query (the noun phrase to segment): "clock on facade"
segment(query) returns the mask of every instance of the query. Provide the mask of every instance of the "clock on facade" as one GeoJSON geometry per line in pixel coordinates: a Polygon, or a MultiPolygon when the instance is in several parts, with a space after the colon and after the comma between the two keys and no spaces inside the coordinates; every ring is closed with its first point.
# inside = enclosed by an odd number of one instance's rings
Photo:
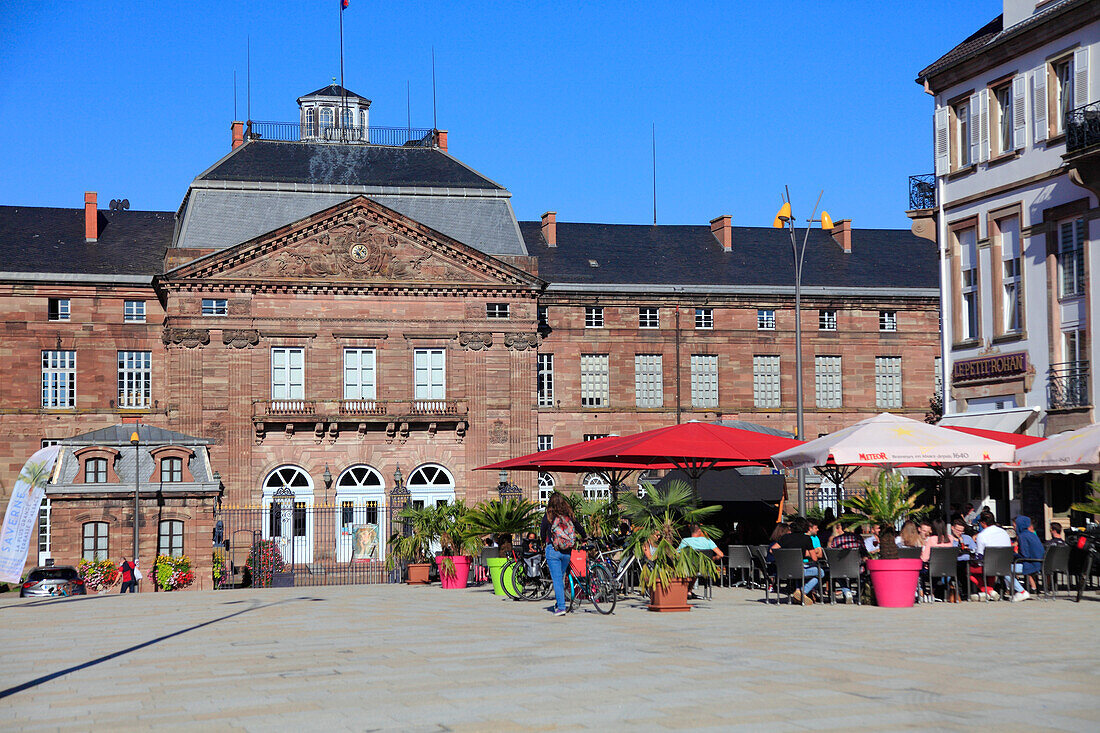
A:
{"type": "Polygon", "coordinates": [[[368,249],[366,245],[361,243],[352,245],[349,252],[352,259],[358,262],[364,262],[368,257],[368,249]]]}

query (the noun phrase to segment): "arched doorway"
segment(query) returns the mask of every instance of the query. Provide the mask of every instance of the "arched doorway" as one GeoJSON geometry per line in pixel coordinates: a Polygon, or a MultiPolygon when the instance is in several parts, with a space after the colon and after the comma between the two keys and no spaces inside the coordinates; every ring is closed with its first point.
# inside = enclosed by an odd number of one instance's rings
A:
{"type": "Polygon", "coordinates": [[[605,476],[598,473],[589,473],[584,476],[582,484],[583,498],[587,500],[592,500],[609,501],[611,496],[610,486],[605,476]]]}
{"type": "Polygon", "coordinates": [[[554,493],[556,484],[552,475],[547,472],[539,472],[538,477],[538,496],[540,506],[545,507],[551,495],[554,493]]]}
{"type": "Polygon", "coordinates": [[[308,473],[297,465],[283,465],[268,473],[263,482],[263,504],[268,510],[268,521],[264,523],[263,538],[275,540],[284,561],[290,564],[312,563],[313,559],[313,482],[308,473]]]}
{"type": "Polygon", "coordinates": [[[438,464],[423,464],[412,471],[406,484],[409,494],[410,505],[417,506],[437,505],[453,503],[455,496],[455,484],[453,476],[446,468],[438,464]]]}
{"type": "Polygon", "coordinates": [[[352,560],[380,560],[384,558],[385,516],[385,482],[380,472],[366,463],[347,467],[339,476],[336,483],[335,509],[336,515],[336,553],[338,562],[348,562],[352,560]]]}

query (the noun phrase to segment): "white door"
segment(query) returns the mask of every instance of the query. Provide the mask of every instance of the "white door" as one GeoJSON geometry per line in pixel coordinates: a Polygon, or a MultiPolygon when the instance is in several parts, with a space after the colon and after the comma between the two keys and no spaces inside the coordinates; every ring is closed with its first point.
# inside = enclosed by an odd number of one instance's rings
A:
{"type": "Polygon", "coordinates": [[[313,562],[313,485],[308,473],[298,466],[282,466],[271,472],[265,480],[263,487],[264,505],[270,515],[263,529],[265,539],[274,539],[286,564],[308,564],[313,562]]]}
{"type": "Polygon", "coordinates": [[[336,538],[336,557],[339,562],[349,562],[355,560],[382,560],[385,556],[385,488],[381,473],[366,464],[348,467],[338,478],[336,490],[336,538]]]}

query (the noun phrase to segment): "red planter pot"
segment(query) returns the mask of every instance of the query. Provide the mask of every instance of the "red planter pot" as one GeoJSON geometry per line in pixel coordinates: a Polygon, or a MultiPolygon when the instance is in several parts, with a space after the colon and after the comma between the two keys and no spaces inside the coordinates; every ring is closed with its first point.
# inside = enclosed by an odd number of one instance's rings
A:
{"type": "Polygon", "coordinates": [[[410,563],[407,567],[408,576],[407,581],[408,584],[428,584],[429,580],[429,575],[430,565],[427,563],[410,563]]]}
{"type": "Polygon", "coordinates": [[[692,608],[687,604],[688,590],[691,579],[673,579],[668,586],[657,585],[651,591],[651,601],[647,610],[657,612],[689,612],[692,608]]]}
{"type": "Polygon", "coordinates": [[[867,566],[871,576],[876,603],[879,607],[899,608],[910,607],[914,605],[916,589],[923,564],[920,559],[877,559],[867,561],[867,566]]]}
{"type": "Polygon", "coordinates": [[[455,573],[451,575],[445,572],[443,565],[444,557],[441,556],[436,558],[442,588],[447,589],[459,589],[467,587],[470,569],[470,558],[463,556],[451,556],[450,559],[454,562],[455,573]]]}

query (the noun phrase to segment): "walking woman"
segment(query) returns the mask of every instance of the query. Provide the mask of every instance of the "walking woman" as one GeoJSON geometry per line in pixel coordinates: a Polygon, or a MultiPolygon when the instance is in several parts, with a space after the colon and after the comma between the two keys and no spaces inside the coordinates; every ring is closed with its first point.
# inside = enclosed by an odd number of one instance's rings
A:
{"type": "Polygon", "coordinates": [[[546,511],[541,524],[541,539],[545,546],[545,555],[552,581],[555,597],[554,616],[562,616],[566,614],[564,584],[564,577],[570,563],[571,551],[578,535],[584,534],[575,524],[573,510],[563,494],[556,492],[548,500],[546,511]]]}

